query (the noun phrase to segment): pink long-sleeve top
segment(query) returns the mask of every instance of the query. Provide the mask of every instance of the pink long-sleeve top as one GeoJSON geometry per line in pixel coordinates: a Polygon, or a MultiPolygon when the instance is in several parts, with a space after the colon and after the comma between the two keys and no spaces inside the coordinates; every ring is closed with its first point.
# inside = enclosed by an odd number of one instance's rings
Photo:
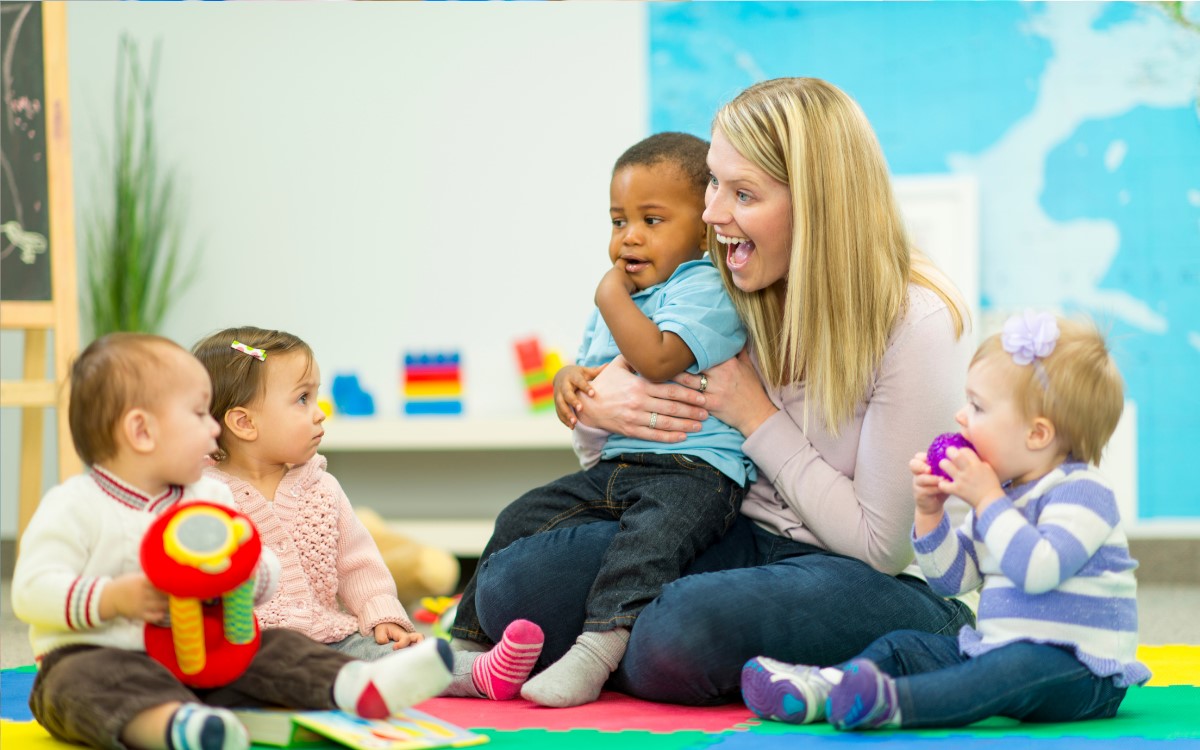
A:
{"type": "Polygon", "coordinates": [[[804,411],[806,397],[804,384],[768,389],[768,395],[779,410],[746,439],[743,449],[759,468],[759,477],[744,499],[742,513],[775,533],[862,560],[884,574],[904,572],[920,576],[910,538],[914,511],[912,476],[907,465],[915,453],[924,451],[937,434],[958,429],[952,416],[965,400],[965,378],[972,345],[967,334],[956,339],[948,308],[935,292],[910,284],[906,310],[894,327],[866,398],[836,437],[828,431],[814,403],[805,426],[804,411]]]}
{"type": "Polygon", "coordinates": [[[264,497],[252,484],[212,466],[205,470],[207,475],[227,483],[239,508],[255,522],[262,539],[278,556],[282,567],[277,595],[255,610],[264,628],[284,627],[301,631],[324,644],[339,641],[355,632],[367,635],[379,624],[392,621],[412,633],[414,627],[398,598],[395,583],[372,537],[358,519],[338,481],[326,471],[326,458],[317,454],[305,464],[293,467],[283,478],[272,501],[264,497]]]}

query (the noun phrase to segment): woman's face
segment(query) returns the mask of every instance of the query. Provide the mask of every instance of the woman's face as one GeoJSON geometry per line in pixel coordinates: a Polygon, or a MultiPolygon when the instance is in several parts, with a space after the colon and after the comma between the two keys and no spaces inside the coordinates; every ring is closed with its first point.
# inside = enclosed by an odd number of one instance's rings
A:
{"type": "Polygon", "coordinates": [[[788,184],[777,180],[745,158],[734,148],[719,129],[714,129],[707,160],[711,175],[705,198],[706,204],[703,220],[714,228],[719,241],[726,246],[725,263],[731,272],[734,284],[744,292],[753,292],[766,288],[787,277],[790,261],[792,234],[792,212],[788,184]]]}

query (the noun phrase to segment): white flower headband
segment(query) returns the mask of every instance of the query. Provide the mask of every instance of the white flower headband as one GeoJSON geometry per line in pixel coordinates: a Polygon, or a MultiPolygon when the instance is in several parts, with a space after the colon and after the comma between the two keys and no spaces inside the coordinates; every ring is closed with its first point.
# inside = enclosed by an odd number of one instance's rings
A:
{"type": "Polygon", "coordinates": [[[1001,339],[1003,349],[1012,356],[1014,363],[1023,366],[1033,363],[1039,380],[1044,390],[1049,390],[1049,380],[1040,360],[1050,355],[1055,349],[1060,333],[1055,316],[1051,313],[1027,311],[1011,316],[1004,324],[1001,339]]]}

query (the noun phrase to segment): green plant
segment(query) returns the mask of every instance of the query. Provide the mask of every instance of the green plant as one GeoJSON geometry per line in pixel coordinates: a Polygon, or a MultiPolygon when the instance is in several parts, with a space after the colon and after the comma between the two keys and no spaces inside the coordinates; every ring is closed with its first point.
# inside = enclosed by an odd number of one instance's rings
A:
{"type": "Polygon", "coordinates": [[[158,332],[171,301],[190,283],[195,266],[184,262],[181,234],[182,224],[174,170],[159,163],[154,111],[160,50],[160,44],[154,44],[148,67],[143,68],[136,41],[122,33],[118,46],[112,150],[109,154],[110,183],[97,194],[105,196],[87,222],[86,309],[90,317],[93,337],[116,331],[158,332]]]}

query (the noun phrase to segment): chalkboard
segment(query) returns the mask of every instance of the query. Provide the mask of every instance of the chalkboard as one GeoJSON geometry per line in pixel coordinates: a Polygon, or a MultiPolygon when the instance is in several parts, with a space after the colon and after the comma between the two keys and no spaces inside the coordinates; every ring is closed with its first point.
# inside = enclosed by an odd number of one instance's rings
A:
{"type": "Polygon", "coordinates": [[[47,176],[45,90],[43,55],[42,4],[37,2],[5,3],[0,6],[0,70],[4,113],[3,122],[0,126],[0,152],[2,156],[2,195],[0,199],[0,300],[37,301],[51,299],[50,249],[48,240],[50,224],[47,176]]]}
{"type": "Polygon", "coordinates": [[[51,469],[44,462],[44,410],[56,409],[57,467],[60,480],[79,472],[81,465],[72,445],[67,417],[69,364],[78,347],[78,303],[75,260],[67,66],[66,3],[4,2],[0,6],[0,94],[5,108],[0,123],[2,203],[0,207],[0,329],[19,331],[23,338],[23,377],[19,380],[0,380],[0,406],[20,408],[21,423],[18,522],[21,531],[32,515],[51,469]],[[49,372],[47,358],[52,353],[53,366],[49,372]]]}

